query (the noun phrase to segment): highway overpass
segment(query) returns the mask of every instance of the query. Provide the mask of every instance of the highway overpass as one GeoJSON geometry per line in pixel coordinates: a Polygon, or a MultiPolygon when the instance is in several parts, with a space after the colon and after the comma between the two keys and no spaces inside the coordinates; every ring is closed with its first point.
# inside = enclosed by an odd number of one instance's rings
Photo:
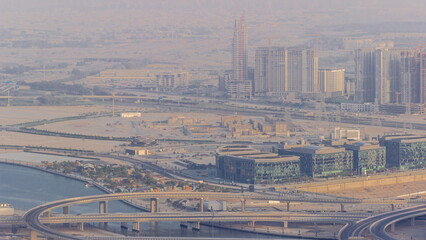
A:
{"type": "MultiPolygon", "coordinates": [[[[273,213],[245,213],[246,200],[296,202],[327,203],[346,204],[390,204],[413,203],[405,200],[367,200],[345,199],[322,199],[289,197],[284,195],[261,194],[257,193],[228,193],[206,192],[145,192],[143,193],[124,193],[81,197],[73,198],[47,203],[29,210],[24,216],[24,222],[32,229],[44,235],[51,237],[67,239],[77,239],[51,229],[42,223],[87,222],[121,222],[166,221],[244,221],[252,222],[259,221],[273,221],[286,222],[290,221],[327,222],[341,222],[350,225],[350,221],[364,217],[359,215],[343,215],[331,214],[305,215],[301,214],[297,215],[291,215],[287,213],[279,212],[273,213]],[[203,206],[203,201],[207,199],[222,200],[240,200],[241,204],[241,213],[224,213],[214,215],[214,213],[181,213],[174,215],[171,213],[158,213],[158,198],[167,199],[195,199],[200,201],[200,206],[203,206]],[[129,215],[127,214],[107,214],[108,201],[136,199],[148,199],[150,202],[152,216],[140,214],[129,215]],[[50,211],[63,207],[63,212],[69,213],[69,206],[79,204],[92,203],[93,202],[99,202],[99,210],[102,215],[75,215],[50,217],[50,211]]],[[[201,207],[200,212],[204,212],[201,207]]],[[[410,200],[413,201],[421,201],[419,200],[410,200]]]]}
{"type": "Polygon", "coordinates": [[[346,240],[352,237],[363,237],[366,233],[367,229],[370,229],[371,233],[379,239],[394,239],[386,235],[385,230],[386,227],[398,221],[411,217],[410,213],[416,216],[425,215],[426,213],[426,205],[422,205],[420,206],[416,206],[394,211],[388,212],[370,217],[360,220],[354,223],[349,223],[342,228],[339,232],[338,236],[339,240],[346,240]],[[380,238],[384,236],[384,238],[380,238]]]}
{"type": "Polygon", "coordinates": [[[416,220],[415,219],[416,217],[426,215],[426,205],[424,205],[419,207],[410,209],[405,209],[401,211],[393,213],[389,216],[380,219],[376,221],[369,226],[369,230],[371,234],[375,239],[380,240],[398,240],[392,237],[387,233],[386,228],[390,227],[390,231],[393,232],[395,231],[395,224],[400,221],[407,219],[411,219],[411,225],[413,226],[416,220]]]}

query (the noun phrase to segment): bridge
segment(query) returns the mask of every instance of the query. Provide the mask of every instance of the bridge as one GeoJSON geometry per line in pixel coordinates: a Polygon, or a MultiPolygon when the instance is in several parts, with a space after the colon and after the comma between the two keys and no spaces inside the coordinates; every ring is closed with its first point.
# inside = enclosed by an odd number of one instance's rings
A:
{"type": "Polygon", "coordinates": [[[18,216],[4,216],[0,217],[0,225],[3,224],[24,224],[23,219],[22,217],[18,216]]]}
{"type": "Polygon", "coordinates": [[[282,222],[286,221],[297,222],[326,222],[330,223],[337,222],[345,223],[367,217],[369,215],[363,214],[331,213],[305,213],[266,211],[262,211],[258,212],[182,212],[132,213],[93,214],[78,214],[80,215],[63,214],[41,218],[41,222],[45,224],[76,223],[83,223],[122,222],[168,222],[172,221],[179,222],[226,222],[241,221],[239,222],[260,221],[269,221],[282,222]]]}
{"type": "Polygon", "coordinates": [[[352,237],[361,237],[367,234],[367,228],[370,232],[376,239],[390,240],[395,239],[388,235],[385,231],[386,227],[391,226],[392,230],[394,230],[394,224],[398,221],[405,219],[426,214],[426,205],[422,205],[420,206],[416,206],[394,211],[381,214],[369,217],[356,222],[357,223],[349,223],[344,226],[339,232],[338,237],[339,240],[346,240],[352,237]]]}
{"type": "Polygon", "coordinates": [[[371,234],[375,239],[380,240],[397,240],[389,235],[386,231],[386,227],[390,226],[390,231],[395,233],[395,224],[399,221],[407,219],[411,219],[411,226],[415,226],[415,217],[426,215],[426,205],[415,208],[405,209],[385,218],[381,218],[370,225],[369,230],[371,234]]]}
{"type": "Polygon", "coordinates": [[[194,228],[199,228],[199,222],[208,221],[237,221],[248,222],[254,226],[256,221],[277,221],[283,223],[283,227],[288,226],[288,222],[333,222],[346,224],[346,226],[356,226],[351,222],[367,217],[361,214],[335,213],[326,213],[316,214],[280,212],[246,212],[246,201],[251,200],[266,201],[270,200],[279,201],[283,201],[288,207],[290,202],[330,203],[340,204],[343,212],[343,204],[403,204],[425,202],[421,200],[368,200],[346,199],[315,199],[290,197],[279,194],[237,193],[195,192],[161,192],[157,193],[147,192],[141,193],[123,193],[91,196],[66,199],[47,203],[29,210],[23,217],[24,222],[33,230],[44,235],[58,239],[82,239],[58,232],[46,226],[45,224],[66,223],[79,223],[81,230],[85,222],[123,222],[121,223],[133,222],[132,229],[136,231],[140,231],[139,222],[146,222],[175,221],[190,222],[194,222],[198,224],[194,228]],[[150,201],[150,213],[126,214],[108,214],[108,201],[119,200],[128,200],[131,199],[146,199],[150,201]],[[158,213],[158,202],[160,198],[183,199],[196,199],[200,204],[199,212],[193,213],[158,213]],[[216,213],[204,212],[203,203],[204,199],[227,200],[239,200],[241,204],[241,212],[234,213],[230,212],[216,213]],[[72,215],[68,214],[70,205],[92,203],[99,202],[99,214],[77,215],[72,215]],[[63,215],[51,216],[51,210],[62,208],[63,215]]]}

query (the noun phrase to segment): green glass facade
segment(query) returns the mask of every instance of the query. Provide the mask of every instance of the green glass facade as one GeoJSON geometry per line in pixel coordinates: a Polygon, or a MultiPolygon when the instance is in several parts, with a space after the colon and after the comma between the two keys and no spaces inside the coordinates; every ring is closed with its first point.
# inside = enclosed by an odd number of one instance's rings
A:
{"type": "Polygon", "coordinates": [[[352,170],[353,166],[353,152],[344,150],[340,152],[320,153],[310,152],[306,152],[302,147],[300,150],[296,149],[287,150],[282,148],[279,152],[280,155],[295,155],[300,157],[300,164],[301,174],[305,176],[312,177],[326,177],[340,175],[347,175],[353,172],[352,170]]]}
{"type": "Polygon", "coordinates": [[[294,180],[299,180],[300,176],[300,167],[299,160],[295,161],[278,162],[264,163],[256,163],[255,170],[255,183],[265,183],[269,184],[282,183],[294,180]]]}
{"type": "Polygon", "coordinates": [[[354,150],[354,170],[360,173],[364,171],[369,172],[374,172],[381,171],[385,169],[386,159],[386,152],[385,148],[377,148],[379,149],[361,150],[354,150]]]}
{"type": "Polygon", "coordinates": [[[386,146],[387,158],[386,167],[395,167],[399,168],[403,170],[408,169],[413,169],[422,168],[426,167],[426,138],[411,138],[409,139],[397,139],[387,140],[383,141],[383,145],[386,146]]]}
{"type": "Polygon", "coordinates": [[[358,142],[358,143],[347,145],[345,145],[345,149],[353,151],[353,170],[359,174],[368,173],[372,173],[384,170],[386,166],[386,148],[378,145],[374,145],[365,143],[358,142]]]}
{"type": "Polygon", "coordinates": [[[300,163],[297,157],[293,157],[293,160],[280,161],[276,161],[272,158],[269,163],[266,158],[259,161],[248,157],[228,156],[217,156],[216,161],[217,175],[221,178],[231,181],[242,183],[257,184],[261,183],[270,184],[274,184],[297,180],[300,178],[300,163]]]}

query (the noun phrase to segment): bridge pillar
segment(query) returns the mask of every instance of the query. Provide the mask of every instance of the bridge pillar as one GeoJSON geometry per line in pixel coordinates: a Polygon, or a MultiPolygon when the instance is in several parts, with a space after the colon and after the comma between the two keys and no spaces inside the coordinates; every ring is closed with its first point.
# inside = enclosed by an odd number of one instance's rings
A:
{"type": "Polygon", "coordinates": [[[42,217],[46,218],[50,217],[50,210],[43,212],[42,217]]]}
{"type": "MultiPolygon", "coordinates": [[[[108,201],[100,201],[99,204],[99,212],[100,214],[104,214],[108,213],[108,201]]],[[[101,226],[100,227],[106,228],[106,227],[108,223],[106,222],[104,222],[102,227],[102,223],[100,223],[101,226]]]]}
{"type": "Polygon", "coordinates": [[[18,230],[18,226],[16,224],[12,224],[11,227],[11,233],[16,234],[18,230]]]}
{"type": "Polygon", "coordinates": [[[127,222],[121,222],[121,229],[126,229],[127,230],[128,229],[127,222]]]}
{"type": "Polygon", "coordinates": [[[193,222],[192,225],[192,230],[195,231],[200,231],[200,223],[198,220],[197,222],[193,222]]]}
{"type": "Polygon", "coordinates": [[[392,223],[391,226],[391,232],[394,233],[395,231],[395,223],[392,223]]]}
{"type": "Polygon", "coordinates": [[[395,204],[391,204],[391,210],[394,211],[395,209],[395,204]]]}
{"type": "MultiPolygon", "coordinates": [[[[67,206],[64,206],[62,209],[62,214],[69,214],[69,208],[71,207],[67,206]]],[[[68,223],[64,223],[63,226],[66,227],[70,227],[70,224],[68,223]]]]}
{"type": "Polygon", "coordinates": [[[99,204],[99,213],[102,214],[108,213],[108,201],[100,201],[99,204]]]}
{"type": "Polygon", "coordinates": [[[132,231],[135,232],[139,233],[140,231],[140,223],[138,222],[133,222],[132,225],[132,231]]]}
{"type": "Polygon", "coordinates": [[[246,199],[242,199],[240,200],[241,202],[241,211],[244,212],[245,210],[246,203],[246,199]]]}
{"type": "Polygon", "coordinates": [[[204,212],[204,199],[202,198],[201,197],[199,203],[200,207],[199,205],[199,210],[200,212],[204,212]]]}
{"type": "Polygon", "coordinates": [[[150,201],[150,209],[151,213],[159,212],[158,211],[158,198],[151,198],[150,201]]]}
{"type": "Polygon", "coordinates": [[[290,201],[288,201],[286,202],[287,208],[287,212],[291,211],[290,210],[290,201]]]}
{"type": "Polygon", "coordinates": [[[412,217],[411,220],[411,226],[415,226],[415,217],[412,217]]]}
{"type": "Polygon", "coordinates": [[[342,212],[346,211],[344,209],[344,204],[342,203],[340,203],[340,211],[342,212]]]}
{"type": "Polygon", "coordinates": [[[283,235],[285,233],[285,229],[288,228],[288,221],[284,221],[283,224],[282,231],[283,235]]]}
{"type": "Polygon", "coordinates": [[[36,231],[35,230],[31,230],[30,233],[30,240],[38,240],[38,236],[36,231]]]}
{"type": "Polygon", "coordinates": [[[249,221],[248,223],[248,227],[255,228],[255,221],[249,221]]]}
{"type": "Polygon", "coordinates": [[[82,222],[83,223],[78,223],[77,226],[78,230],[82,232],[84,231],[84,223],[82,222]]]}
{"type": "Polygon", "coordinates": [[[62,214],[69,214],[69,208],[71,207],[67,206],[64,206],[62,209],[62,214]]]}
{"type": "Polygon", "coordinates": [[[180,225],[181,228],[183,228],[187,229],[188,227],[188,222],[181,222],[180,225]]]}

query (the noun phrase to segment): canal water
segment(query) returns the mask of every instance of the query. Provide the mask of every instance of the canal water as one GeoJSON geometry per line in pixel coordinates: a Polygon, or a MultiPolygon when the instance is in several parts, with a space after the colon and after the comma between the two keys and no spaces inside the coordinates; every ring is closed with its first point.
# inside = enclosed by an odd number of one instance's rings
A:
{"type": "MultiPolygon", "coordinates": [[[[56,175],[38,170],[24,167],[5,164],[0,164],[0,203],[11,203],[16,209],[26,210],[44,203],[56,200],[67,198],[82,196],[106,194],[97,188],[86,188],[83,182],[56,175]]],[[[141,236],[157,236],[164,237],[169,236],[174,237],[178,236],[185,237],[211,237],[268,238],[268,236],[231,230],[202,226],[200,232],[194,232],[189,229],[181,229],[179,223],[175,222],[163,222],[158,224],[144,223],[141,224],[141,236]]],[[[124,213],[137,212],[138,210],[119,201],[111,201],[109,204],[109,212],[120,212],[124,213]]],[[[98,209],[98,205],[94,203],[90,204],[71,206],[70,213],[97,213],[98,209]]],[[[110,224],[109,227],[116,231],[120,231],[118,224],[110,224]]],[[[269,237],[273,239],[279,237],[269,237]]]]}

